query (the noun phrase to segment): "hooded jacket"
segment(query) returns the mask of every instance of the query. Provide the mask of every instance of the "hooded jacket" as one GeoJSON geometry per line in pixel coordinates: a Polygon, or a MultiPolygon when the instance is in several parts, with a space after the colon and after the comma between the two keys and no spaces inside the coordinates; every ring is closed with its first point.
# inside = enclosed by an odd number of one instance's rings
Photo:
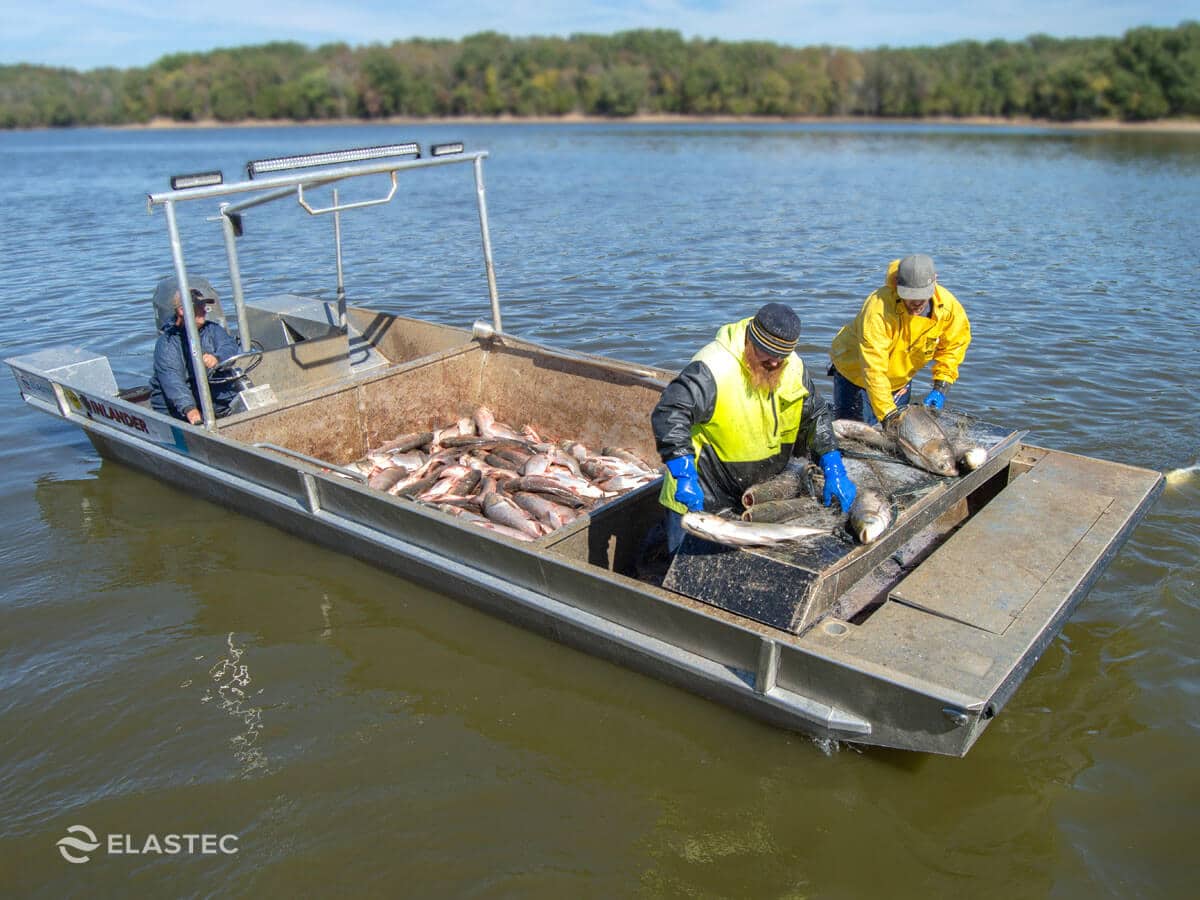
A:
{"type": "MultiPolygon", "coordinates": [[[[715,340],[700,350],[684,370],[665,389],[651,416],[658,452],[664,461],[683,455],[695,455],[697,471],[708,509],[741,508],[741,494],[749,487],[782,471],[791,457],[811,452],[818,456],[837,448],[829,408],[814,386],[798,353],[789,354],[778,389],[769,392],[753,387],[745,354],[745,336],[751,317],[719,328],[715,340]]],[[[667,472],[659,502],[681,513],[684,507],[674,500],[675,479],[667,472]]]]}
{"type": "MultiPolygon", "coordinates": [[[[185,327],[176,325],[174,316],[163,323],[154,351],[154,373],[150,380],[152,408],[184,420],[188,410],[201,408],[192,370],[192,361],[187,346],[188,339],[185,327]]],[[[198,329],[202,353],[211,353],[220,361],[240,352],[240,347],[218,322],[206,322],[198,329]]],[[[212,399],[215,413],[223,414],[238,392],[232,383],[212,386],[212,399]]]]}
{"type": "Polygon", "coordinates": [[[841,329],[831,343],[832,364],[847,380],[866,390],[874,415],[881,420],[896,407],[892,395],[910,382],[916,373],[933,360],[932,379],[952,384],[957,380],[959,368],[971,339],[969,320],[963,307],[951,292],[939,284],[935,285],[930,317],[910,315],[896,290],[897,271],[899,259],[890,262],[885,284],[868,296],[855,320],[841,329]]]}

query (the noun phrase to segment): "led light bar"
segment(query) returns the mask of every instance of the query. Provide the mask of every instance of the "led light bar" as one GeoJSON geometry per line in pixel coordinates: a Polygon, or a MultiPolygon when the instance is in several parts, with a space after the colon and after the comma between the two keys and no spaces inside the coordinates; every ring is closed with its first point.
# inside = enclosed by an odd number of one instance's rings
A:
{"type": "Polygon", "coordinates": [[[430,151],[431,156],[436,157],[457,154],[464,152],[465,148],[464,143],[460,142],[449,142],[451,143],[436,144],[431,146],[430,151]]]}
{"type": "Polygon", "coordinates": [[[415,142],[405,143],[299,155],[258,160],[247,163],[246,169],[249,178],[253,179],[256,175],[319,166],[333,165],[399,156],[411,156],[419,158],[421,154],[419,144],[415,142]]]}
{"type": "Polygon", "coordinates": [[[192,188],[219,185],[223,183],[223,174],[220,170],[210,172],[176,175],[170,177],[170,186],[172,190],[180,190],[192,188]]]}

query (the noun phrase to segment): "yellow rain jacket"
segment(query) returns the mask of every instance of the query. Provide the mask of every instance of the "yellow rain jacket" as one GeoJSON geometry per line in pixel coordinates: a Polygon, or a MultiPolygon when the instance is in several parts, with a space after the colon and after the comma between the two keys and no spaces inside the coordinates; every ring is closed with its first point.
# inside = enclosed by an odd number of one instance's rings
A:
{"type": "MultiPolygon", "coordinates": [[[[745,334],[752,317],[720,327],[715,340],[701,349],[665,390],[651,417],[660,456],[665,460],[682,455],[694,455],[700,483],[706,498],[706,508],[741,507],[741,495],[747,488],[782,471],[793,454],[802,456],[810,451],[818,456],[837,448],[828,407],[812,383],[798,354],[790,354],[778,388],[770,393],[753,387],[744,355],[745,334]]],[[[665,471],[660,503],[680,513],[687,509],[674,499],[676,481],[665,471]]]]}
{"type": "Polygon", "coordinates": [[[890,263],[885,284],[868,296],[855,320],[841,329],[832,341],[831,354],[833,365],[847,380],[866,390],[875,416],[880,420],[894,409],[893,394],[907,384],[932,359],[932,380],[954,384],[971,338],[969,320],[963,307],[950,291],[937,283],[932,300],[932,317],[910,315],[896,291],[898,259],[890,263]]]}

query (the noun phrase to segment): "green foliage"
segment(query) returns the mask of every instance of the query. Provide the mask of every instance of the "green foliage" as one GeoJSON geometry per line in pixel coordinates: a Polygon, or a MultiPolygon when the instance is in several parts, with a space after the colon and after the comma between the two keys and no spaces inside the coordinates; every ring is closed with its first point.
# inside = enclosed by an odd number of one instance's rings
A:
{"type": "Polygon", "coordinates": [[[573,113],[617,117],[658,113],[749,116],[1032,117],[1061,121],[1113,117],[1130,121],[1200,115],[1200,22],[1185,22],[1175,28],[1135,28],[1121,37],[1061,40],[1037,34],[1019,42],[959,42],[938,47],[854,51],[826,46],[797,48],[765,42],[686,41],[676,30],[634,30],[607,35],[577,34],[567,38],[513,38],[489,31],[459,41],[415,39],[355,48],[337,42],[313,49],[292,41],[165,56],[146,68],[79,71],[26,65],[0,66],[0,128],[138,123],[160,116],[178,121],[473,116],[560,116],[573,113]]]}

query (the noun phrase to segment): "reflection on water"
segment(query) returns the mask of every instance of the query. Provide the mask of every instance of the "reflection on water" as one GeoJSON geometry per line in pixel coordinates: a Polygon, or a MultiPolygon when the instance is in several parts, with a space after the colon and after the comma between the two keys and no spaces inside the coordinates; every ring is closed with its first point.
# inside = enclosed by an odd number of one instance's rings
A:
{"type": "Polygon", "coordinates": [[[252,681],[248,666],[241,661],[246,648],[235,646],[232,631],[227,640],[228,655],[218,659],[208,673],[211,681],[200,701],[206,703],[215,701],[218,708],[239,724],[239,731],[231,740],[235,758],[243,767],[241,777],[252,777],[268,770],[268,760],[257,743],[262,730],[262,708],[250,704],[250,696],[262,694],[262,689],[253,690],[250,686],[252,681]]]}
{"type": "MultiPolygon", "coordinates": [[[[959,761],[812,743],[505,624],[427,590],[105,461],[76,433],[23,406],[11,384],[0,392],[0,490],[9,523],[0,535],[6,577],[0,600],[0,750],[8,764],[0,789],[0,866],[27,889],[77,894],[83,881],[52,849],[70,823],[117,831],[194,829],[239,833],[239,856],[217,861],[112,862],[88,868],[88,888],[114,891],[324,893],[495,894],[929,896],[988,885],[1023,896],[1188,896],[1189,835],[1196,831],[1200,523],[1196,431],[1185,409],[1200,357],[1178,349],[1199,330],[1193,225],[1200,143],[1194,137],[915,126],[410,126],[401,137],[488,147],[488,200],[506,328],[537,340],[678,367],[724,323],[771,299],[793,303],[803,319],[802,353],[817,372],[834,333],[902,251],[928,251],[971,315],[975,338],[951,402],[1047,445],[1172,471],[1163,497],[967,759],[959,761]]],[[[238,170],[248,158],[382,142],[379,127],[316,127],[144,132],[0,133],[10,193],[3,251],[8,290],[24,304],[0,322],[5,357],[66,341],[113,354],[117,368],[146,374],[154,338],[147,304],[154,282],[168,267],[161,215],[146,217],[141,197],[173,171],[238,170]],[[85,173],[93,190],[84,202],[71,189],[85,173]]],[[[472,199],[402,182],[403,201],[372,217],[344,217],[350,299],[459,326],[488,313],[472,199]]],[[[329,294],[337,274],[324,261],[332,227],[299,228],[274,212],[248,219],[240,250],[251,296],[279,290],[329,294]]],[[[209,275],[225,268],[219,229],[197,214],[187,262],[209,275]]]]}

